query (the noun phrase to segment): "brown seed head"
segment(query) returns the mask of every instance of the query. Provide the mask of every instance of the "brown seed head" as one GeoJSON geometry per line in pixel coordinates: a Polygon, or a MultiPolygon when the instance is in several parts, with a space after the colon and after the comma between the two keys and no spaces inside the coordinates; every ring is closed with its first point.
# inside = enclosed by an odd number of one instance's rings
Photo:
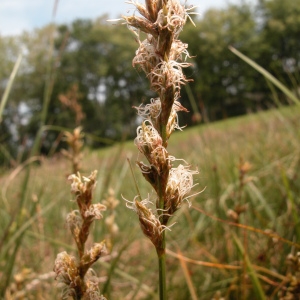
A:
{"type": "Polygon", "coordinates": [[[67,285],[70,285],[73,281],[73,285],[75,281],[76,282],[78,275],[79,275],[75,258],[64,251],[58,254],[56,260],[55,259],[54,271],[56,275],[55,279],[67,285]]]}
{"type": "Polygon", "coordinates": [[[140,202],[136,200],[135,201],[136,211],[138,215],[140,223],[140,225],[144,234],[150,239],[156,248],[160,247],[162,239],[162,231],[163,227],[162,227],[160,222],[156,216],[152,213],[152,211],[140,202]]]}
{"type": "Polygon", "coordinates": [[[105,245],[105,241],[104,241],[100,243],[95,243],[91,249],[82,256],[80,263],[80,273],[81,277],[84,277],[85,274],[94,262],[96,262],[100,257],[106,250],[105,245]]]}

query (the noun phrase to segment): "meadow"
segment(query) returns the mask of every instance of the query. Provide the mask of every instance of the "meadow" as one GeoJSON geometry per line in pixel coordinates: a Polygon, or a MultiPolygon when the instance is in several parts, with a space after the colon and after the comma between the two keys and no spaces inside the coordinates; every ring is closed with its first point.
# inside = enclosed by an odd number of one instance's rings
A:
{"type": "MultiPolygon", "coordinates": [[[[169,223],[174,224],[166,234],[167,242],[167,277],[168,299],[298,299],[300,287],[298,253],[300,234],[299,222],[300,112],[298,105],[184,129],[173,134],[169,142],[169,152],[179,157],[184,157],[199,174],[195,176],[193,194],[176,213],[169,223]]],[[[70,185],[67,179],[72,172],[72,165],[64,156],[59,154],[48,158],[35,157],[11,170],[2,170],[0,181],[1,190],[0,207],[0,253],[1,299],[59,299],[63,290],[54,279],[53,267],[56,256],[60,251],[76,252],[76,248],[65,221],[68,212],[77,207],[71,200],[70,185]]],[[[94,170],[98,170],[98,179],[93,202],[115,203],[103,213],[103,219],[94,223],[88,242],[106,240],[107,252],[92,266],[99,280],[100,291],[109,299],[158,299],[156,254],[149,240],[142,234],[136,214],[127,208],[125,199],[132,200],[136,193],[136,184],[144,198],[152,190],[135,166],[135,161],[143,159],[134,146],[132,141],[95,151],[84,147],[81,165],[81,173],[87,175],[94,170]],[[131,162],[134,178],[127,161],[131,162]]]]}

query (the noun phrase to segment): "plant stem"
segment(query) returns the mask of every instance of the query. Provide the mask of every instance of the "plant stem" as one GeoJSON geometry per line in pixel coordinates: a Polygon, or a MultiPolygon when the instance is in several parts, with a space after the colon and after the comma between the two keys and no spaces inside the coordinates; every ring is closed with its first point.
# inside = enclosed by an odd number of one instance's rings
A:
{"type": "Polygon", "coordinates": [[[166,261],[165,242],[165,231],[163,231],[162,236],[163,234],[162,247],[162,248],[158,254],[159,272],[159,299],[161,300],[165,300],[167,299],[166,282],[166,261]]]}
{"type": "Polygon", "coordinates": [[[6,87],[3,95],[1,99],[0,106],[0,123],[2,122],[3,114],[4,109],[8,99],[12,86],[17,74],[19,68],[22,60],[22,53],[20,53],[17,60],[15,64],[12,72],[10,75],[7,86],[6,87]]]}
{"type": "Polygon", "coordinates": [[[166,125],[162,125],[161,130],[161,135],[164,147],[165,145],[166,147],[167,141],[166,135],[167,137],[166,125]]]}
{"type": "MultiPolygon", "coordinates": [[[[162,231],[162,239],[161,243],[157,249],[158,260],[159,268],[159,299],[161,300],[165,300],[167,299],[166,278],[166,253],[165,248],[166,250],[166,244],[165,231],[162,231]]],[[[165,204],[162,189],[162,185],[160,179],[159,181],[159,188],[160,192],[159,199],[159,209],[158,211],[161,223],[163,223],[163,212],[165,208],[165,204]]],[[[166,128],[165,126],[162,128],[166,128]]]]}

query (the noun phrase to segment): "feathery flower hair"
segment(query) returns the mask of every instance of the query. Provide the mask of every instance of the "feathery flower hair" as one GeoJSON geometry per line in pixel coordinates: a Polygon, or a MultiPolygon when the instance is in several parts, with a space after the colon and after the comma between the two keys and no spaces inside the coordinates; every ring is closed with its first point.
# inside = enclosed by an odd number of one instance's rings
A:
{"type": "Polygon", "coordinates": [[[169,139],[173,131],[180,128],[177,115],[178,111],[187,111],[179,102],[181,86],[190,81],[183,73],[183,69],[191,65],[185,60],[190,56],[187,50],[188,45],[181,42],[178,37],[189,16],[189,10],[177,0],[145,0],[145,6],[134,0],[127,2],[133,4],[141,16],[135,16],[123,17],[129,28],[135,33],[139,46],[132,63],[134,67],[139,67],[146,75],[150,82],[150,88],[157,93],[157,97],[150,100],[150,103],[136,107],[138,115],[144,119],[142,123],[137,129],[137,136],[135,140],[135,144],[140,152],[144,155],[148,163],[138,161],[137,163],[145,179],[149,182],[156,193],[155,206],[153,210],[149,207],[150,202],[149,197],[142,201],[140,194],[131,202],[127,200],[127,206],[137,213],[142,231],[148,237],[155,247],[158,256],[159,270],[159,288],[161,300],[166,299],[165,234],[165,229],[169,229],[168,221],[180,207],[183,200],[187,198],[193,186],[193,175],[198,172],[190,170],[188,165],[179,164],[176,168],[174,163],[177,159],[169,154],[167,148],[169,139]],[[146,40],[140,41],[140,32],[145,32],[146,40]]]}
{"type": "Polygon", "coordinates": [[[181,129],[178,123],[177,111],[187,111],[179,102],[181,86],[186,84],[189,80],[185,77],[182,70],[190,65],[185,59],[190,56],[187,50],[188,46],[177,38],[189,16],[189,10],[177,0],[146,0],[144,5],[132,0],[127,3],[134,5],[141,16],[135,16],[123,17],[129,27],[136,35],[139,47],[133,60],[133,67],[137,66],[144,71],[150,82],[151,89],[157,93],[158,97],[151,99],[149,104],[136,107],[138,113],[144,120],[137,130],[137,136],[134,143],[149,163],[137,162],[145,179],[150,183],[157,194],[156,205],[156,212],[152,212],[147,206],[149,201],[138,201],[136,197],[130,206],[138,215],[143,232],[152,242],[157,250],[162,248],[160,236],[166,227],[169,219],[181,205],[183,200],[187,197],[193,186],[193,176],[198,171],[191,171],[188,166],[180,165],[174,168],[173,163],[176,159],[167,152],[168,140],[175,129],[181,129]],[[146,33],[146,38],[143,42],[139,38],[140,31],[146,33]]]}

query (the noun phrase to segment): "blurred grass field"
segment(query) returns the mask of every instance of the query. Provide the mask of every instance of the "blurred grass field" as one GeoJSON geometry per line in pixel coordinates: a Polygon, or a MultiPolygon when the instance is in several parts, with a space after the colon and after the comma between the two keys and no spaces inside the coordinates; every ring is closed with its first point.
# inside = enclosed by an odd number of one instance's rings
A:
{"type": "MultiPolygon", "coordinates": [[[[217,297],[222,296],[226,299],[279,299],[278,292],[290,284],[287,274],[293,271],[286,263],[287,256],[298,252],[300,236],[299,220],[300,186],[299,172],[300,162],[300,108],[293,106],[190,128],[174,134],[169,143],[169,154],[182,157],[200,171],[196,178],[195,192],[204,191],[189,199],[191,207],[186,203],[177,213],[171,223],[176,223],[167,234],[168,255],[167,260],[168,299],[222,299],[217,297]]],[[[32,162],[29,169],[24,165],[20,165],[14,170],[1,172],[0,239],[0,270],[2,299],[59,299],[61,291],[54,279],[53,266],[56,255],[62,251],[75,252],[75,246],[66,226],[65,219],[68,212],[75,208],[67,179],[72,169],[70,163],[64,157],[57,155],[53,157],[39,159],[39,163],[32,162]]],[[[111,189],[120,203],[116,209],[116,222],[120,231],[114,236],[110,236],[104,220],[108,212],[104,212],[104,219],[96,223],[93,233],[93,241],[108,240],[108,253],[97,262],[94,269],[100,278],[100,291],[110,299],[158,299],[157,288],[156,254],[150,242],[141,233],[136,215],[126,207],[123,197],[131,201],[136,194],[135,184],[127,161],[128,157],[133,165],[141,158],[132,141],[97,151],[84,150],[82,173],[87,175],[96,168],[99,176],[94,198],[95,202],[104,200],[111,189]]],[[[133,167],[140,192],[144,198],[151,190],[137,169],[133,167]]]]}

